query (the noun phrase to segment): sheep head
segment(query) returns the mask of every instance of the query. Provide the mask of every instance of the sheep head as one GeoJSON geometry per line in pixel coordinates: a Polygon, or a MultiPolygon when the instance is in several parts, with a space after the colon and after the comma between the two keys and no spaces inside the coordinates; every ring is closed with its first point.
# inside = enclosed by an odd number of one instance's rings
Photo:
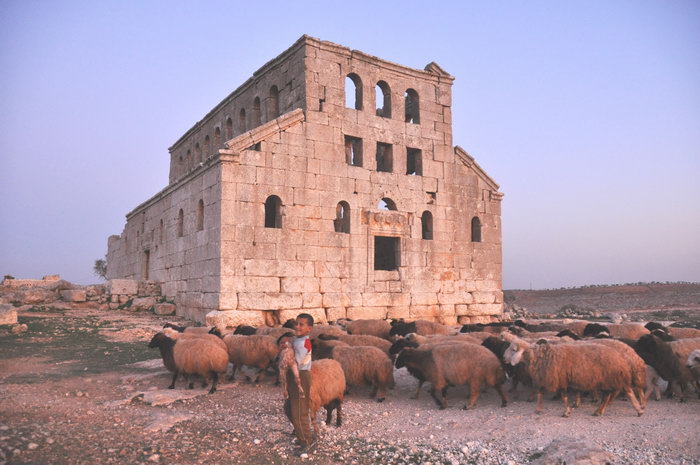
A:
{"type": "Polygon", "coordinates": [[[690,354],[687,361],[687,366],[690,370],[694,371],[696,370],[700,370],[700,349],[694,349],[690,354]]]}
{"type": "Polygon", "coordinates": [[[502,332],[500,336],[502,340],[510,343],[510,344],[503,354],[503,361],[506,363],[514,366],[521,362],[524,353],[530,346],[530,344],[522,340],[513,334],[508,332],[502,332]]]}

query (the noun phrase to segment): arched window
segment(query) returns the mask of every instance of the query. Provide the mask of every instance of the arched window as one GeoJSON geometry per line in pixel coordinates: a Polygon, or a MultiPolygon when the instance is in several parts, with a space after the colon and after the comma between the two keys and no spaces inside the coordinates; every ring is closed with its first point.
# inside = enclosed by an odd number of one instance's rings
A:
{"type": "Polygon", "coordinates": [[[177,237],[183,237],[184,233],[184,213],[182,209],[180,209],[178,213],[177,222],[177,237]]]}
{"type": "Polygon", "coordinates": [[[227,141],[232,139],[233,137],[233,123],[231,118],[229,116],[226,121],[226,139],[227,141]]]}
{"type": "Polygon", "coordinates": [[[393,210],[393,211],[397,210],[397,208],[395,202],[389,198],[383,198],[378,202],[377,207],[380,210],[393,210]]]}
{"type": "Polygon", "coordinates": [[[481,242],[481,223],[480,219],[476,216],[472,218],[471,223],[471,238],[472,242],[481,242]]]}
{"type": "Polygon", "coordinates": [[[215,150],[218,150],[222,145],[221,135],[221,131],[220,127],[217,126],[215,129],[214,138],[214,142],[215,150]]]}
{"type": "Polygon", "coordinates": [[[238,130],[239,133],[241,134],[245,132],[246,132],[246,114],[245,109],[241,109],[239,113],[238,130]]]}
{"type": "Polygon", "coordinates": [[[164,222],[162,218],[160,219],[159,238],[159,243],[161,244],[163,243],[164,233],[164,222]]]}
{"type": "Polygon", "coordinates": [[[391,118],[391,93],[389,85],[384,81],[379,81],[375,88],[375,93],[376,115],[387,118],[391,118]]]}
{"type": "Polygon", "coordinates": [[[202,155],[201,148],[199,143],[196,143],[195,148],[195,159],[193,160],[194,164],[193,162],[194,166],[202,160],[202,155]]]}
{"type": "Polygon", "coordinates": [[[422,233],[422,239],[429,240],[433,240],[433,219],[431,211],[424,211],[421,217],[422,233]]]}
{"type": "Polygon", "coordinates": [[[252,127],[256,127],[260,125],[261,123],[261,106],[260,99],[259,97],[255,97],[253,105],[252,116],[252,127]]]}
{"type": "Polygon", "coordinates": [[[270,88],[269,98],[268,103],[268,120],[270,120],[279,117],[279,91],[276,85],[270,88]]]}
{"type": "Polygon", "coordinates": [[[206,160],[210,155],[211,157],[211,143],[209,135],[208,134],[205,138],[204,143],[204,153],[202,159],[202,160],[206,160]]]}
{"type": "Polygon", "coordinates": [[[362,82],[359,76],[353,72],[347,75],[345,82],[345,99],[347,108],[353,108],[357,110],[362,110],[363,91],[362,86],[362,82]]]}
{"type": "Polygon", "coordinates": [[[265,204],[265,228],[281,228],[282,226],[281,208],[282,204],[281,200],[278,196],[272,195],[267,198],[265,204]]]}
{"type": "Polygon", "coordinates": [[[202,199],[201,198],[198,202],[197,213],[197,230],[201,232],[204,228],[204,204],[202,199]]]}
{"type": "Polygon", "coordinates": [[[348,202],[342,201],[338,203],[336,210],[336,217],[334,223],[335,232],[346,233],[350,233],[350,208],[348,202]]]}
{"type": "Polygon", "coordinates": [[[410,123],[417,124],[421,123],[420,122],[419,97],[416,91],[410,88],[406,90],[405,97],[405,122],[410,123]]]}

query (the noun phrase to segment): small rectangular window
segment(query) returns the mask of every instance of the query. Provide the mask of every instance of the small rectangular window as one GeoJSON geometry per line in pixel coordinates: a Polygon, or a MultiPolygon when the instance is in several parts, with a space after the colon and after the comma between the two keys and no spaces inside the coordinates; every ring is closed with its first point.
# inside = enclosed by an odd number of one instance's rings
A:
{"type": "Polygon", "coordinates": [[[375,245],[374,256],[374,270],[397,270],[400,265],[400,238],[396,237],[391,237],[375,236],[374,247],[375,245]]]}
{"type": "Polygon", "coordinates": [[[362,167],[362,139],[360,138],[345,135],[345,144],[346,160],[349,165],[362,167]]]}
{"type": "Polygon", "coordinates": [[[376,164],[378,172],[392,172],[393,162],[392,145],[384,143],[378,142],[376,152],[376,164]]]}
{"type": "Polygon", "coordinates": [[[407,147],[407,161],[406,165],[407,167],[406,174],[411,175],[422,175],[422,150],[418,149],[407,147]]]}

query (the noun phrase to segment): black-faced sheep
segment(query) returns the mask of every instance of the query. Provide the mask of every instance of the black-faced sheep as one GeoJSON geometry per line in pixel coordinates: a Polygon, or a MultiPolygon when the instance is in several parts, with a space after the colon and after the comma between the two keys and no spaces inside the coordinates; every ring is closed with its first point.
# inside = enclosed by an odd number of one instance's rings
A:
{"type": "Polygon", "coordinates": [[[572,339],[573,340],[579,340],[582,338],[570,329],[564,329],[556,334],[557,337],[568,337],[572,339]]]}
{"type": "Polygon", "coordinates": [[[213,333],[191,332],[179,332],[171,328],[164,328],[162,332],[164,334],[168,337],[174,340],[197,338],[203,338],[209,340],[213,343],[217,344],[225,350],[228,350],[226,345],[221,338],[217,336],[213,333]]]}
{"type": "Polygon", "coordinates": [[[659,376],[669,383],[666,393],[672,395],[674,385],[679,385],[681,392],[680,401],[686,402],[686,387],[687,383],[692,381],[692,375],[685,365],[687,360],[687,356],[693,349],[693,343],[694,339],[688,339],[677,341],[667,342],[652,334],[648,334],[641,337],[635,344],[634,349],[641,358],[658,372],[659,376]],[[686,352],[686,358],[681,358],[680,352],[686,352]],[[678,348],[679,354],[675,353],[678,348]]]}
{"type": "MultiPolygon", "coordinates": [[[[504,355],[510,343],[497,337],[493,336],[486,339],[482,342],[483,346],[492,351],[503,365],[505,371],[511,378],[511,388],[509,392],[513,393],[517,388],[518,384],[521,383],[528,387],[532,388],[532,380],[524,363],[520,363],[514,366],[504,361],[504,355]]],[[[529,400],[534,399],[534,391],[531,390],[529,400]]]]}
{"type": "Polygon", "coordinates": [[[237,369],[244,365],[257,368],[258,372],[254,383],[259,382],[261,375],[267,368],[273,364],[278,354],[278,346],[274,337],[266,335],[258,335],[246,336],[229,334],[225,336],[223,340],[227,347],[229,359],[233,367],[233,369],[229,379],[233,380],[237,369]]]}
{"type": "Polygon", "coordinates": [[[472,408],[477,400],[482,386],[494,387],[502,399],[502,406],[507,406],[507,399],[500,386],[505,380],[505,375],[500,362],[491,351],[479,345],[473,344],[441,344],[428,348],[418,349],[406,348],[400,352],[396,363],[397,369],[404,366],[421,374],[432,385],[430,392],[441,410],[447,407],[446,393],[448,386],[469,385],[470,391],[469,403],[463,408],[472,408]]]}
{"type": "Polygon", "coordinates": [[[255,335],[257,331],[257,328],[247,325],[240,325],[234,330],[233,334],[236,335],[255,335]]]}
{"type": "Polygon", "coordinates": [[[655,334],[660,335],[654,331],[658,330],[666,333],[675,339],[694,338],[700,338],[700,329],[681,327],[676,327],[672,326],[666,327],[661,324],[657,322],[648,322],[645,326],[648,330],[655,334]]]}
{"type": "Polygon", "coordinates": [[[590,323],[583,329],[583,337],[594,337],[600,333],[608,333],[611,337],[618,338],[623,338],[635,340],[644,335],[649,334],[649,330],[640,323],[626,323],[602,325],[598,323],[590,323]]]}
{"type": "Polygon", "coordinates": [[[560,392],[565,405],[564,417],[568,417],[571,412],[567,391],[569,388],[579,391],[601,391],[606,393],[594,415],[602,415],[607,406],[618,392],[624,391],[638,415],[643,415],[643,408],[637,400],[633,388],[633,371],[627,359],[615,349],[601,344],[575,342],[556,344],[545,343],[531,344],[508,333],[502,333],[501,337],[511,343],[504,356],[505,360],[514,366],[523,361],[537,389],[537,413],[542,412],[542,391],[560,392]]]}
{"type": "Polygon", "coordinates": [[[218,337],[222,337],[221,332],[216,327],[200,326],[189,326],[191,327],[180,326],[170,323],[165,323],[163,327],[164,329],[169,328],[181,333],[198,334],[212,334],[218,337]]]}
{"type": "MultiPolygon", "coordinates": [[[[170,389],[174,389],[176,379],[180,373],[187,379],[192,376],[200,376],[206,380],[211,377],[212,383],[209,393],[215,393],[220,374],[225,374],[228,363],[229,356],[222,347],[208,338],[202,337],[184,338],[176,340],[170,338],[159,332],[151,341],[149,347],[159,347],[166,367],[174,373],[170,389]]],[[[189,389],[193,388],[193,383],[190,378],[189,389]]]]}
{"type": "Polygon", "coordinates": [[[387,389],[394,389],[393,365],[386,354],[376,347],[362,346],[355,347],[338,345],[331,350],[331,357],[340,363],[344,373],[347,385],[370,385],[373,389],[370,397],[375,397],[378,402],[384,401],[387,389]]]}
{"type": "Polygon", "coordinates": [[[336,409],[336,427],[342,426],[342,404],[346,387],[345,375],[341,366],[337,361],[330,359],[324,359],[313,362],[311,368],[311,380],[309,400],[309,408],[313,424],[316,437],[319,437],[317,417],[317,413],[320,408],[324,407],[326,411],[326,424],[330,426],[333,410],[336,409]]]}
{"type": "Polygon", "coordinates": [[[488,323],[464,324],[460,329],[459,333],[483,332],[487,332],[493,334],[501,334],[499,333],[506,330],[510,327],[513,326],[513,322],[498,322],[488,323]]]}
{"type": "Polygon", "coordinates": [[[403,320],[396,320],[391,322],[390,336],[404,336],[410,333],[415,333],[421,335],[429,335],[434,334],[449,335],[457,333],[454,328],[434,322],[425,320],[418,320],[411,322],[407,322],[403,320]]]}
{"type": "Polygon", "coordinates": [[[390,334],[391,326],[388,321],[379,319],[361,319],[347,322],[345,325],[345,329],[348,334],[357,335],[372,335],[383,339],[390,340],[391,338],[390,334]]]}

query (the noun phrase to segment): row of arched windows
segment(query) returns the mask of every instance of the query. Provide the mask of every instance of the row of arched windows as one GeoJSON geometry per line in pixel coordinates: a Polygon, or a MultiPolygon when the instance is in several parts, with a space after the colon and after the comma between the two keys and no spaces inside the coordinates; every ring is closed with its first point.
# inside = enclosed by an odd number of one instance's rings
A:
{"type": "MultiPolygon", "coordinates": [[[[282,228],[282,201],[278,196],[272,195],[267,198],[265,202],[265,228],[282,228]]],[[[337,204],[336,211],[336,217],[333,221],[335,232],[344,233],[351,233],[350,216],[350,206],[346,201],[342,201],[337,204]]],[[[433,217],[431,212],[426,209],[421,216],[421,233],[422,239],[429,240],[433,240],[433,217]]],[[[476,216],[471,219],[471,238],[472,242],[481,242],[481,223],[479,217],[476,216]]],[[[377,205],[377,209],[382,210],[397,210],[395,202],[389,198],[382,198],[377,205]]]]}
{"type": "MultiPolygon", "coordinates": [[[[204,204],[202,199],[199,199],[197,206],[196,231],[202,231],[204,228],[204,204]]],[[[184,213],[183,209],[179,209],[177,218],[176,233],[178,238],[184,236],[184,213]]],[[[161,220],[161,243],[162,241],[163,220],[161,220]]]]}
{"type": "MultiPolygon", "coordinates": [[[[363,110],[363,83],[360,77],[355,73],[351,73],[346,76],[345,85],[345,101],[346,107],[358,110],[363,110]]],[[[392,97],[390,85],[385,81],[381,80],[375,84],[375,115],[386,118],[392,118],[392,97]]],[[[410,88],[404,92],[404,121],[407,123],[420,124],[420,114],[419,95],[414,89],[410,88]]]]}
{"type": "MultiPolygon", "coordinates": [[[[199,142],[195,143],[193,156],[192,149],[188,149],[184,161],[181,155],[178,162],[182,163],[187,162],[196,164],[202,162],[213,154],[212,151],[221,147],[224,142],[234,138],[234,129],[238,134],[242,134],[248,130],[261,125],[263,121],[263,113],[260,96],[256,96],[253,101],[253,105],[250,112],[250,121],[245,108],[241,108],[236,117],[235,128],[234,127],[234,119],[229,116],[224,123],[224,132],[222,135],[222,128],[218,125],[214,130],[213,139],[206,135],[201,146],[199,142]],[[223,141],[222,136],[226,138],[223,141]]],[[[279,101],[279,88],[274,84],[270,89],[268,95],[265,115],[267,121],[277,118],[280,114],[279,101]]]]}

